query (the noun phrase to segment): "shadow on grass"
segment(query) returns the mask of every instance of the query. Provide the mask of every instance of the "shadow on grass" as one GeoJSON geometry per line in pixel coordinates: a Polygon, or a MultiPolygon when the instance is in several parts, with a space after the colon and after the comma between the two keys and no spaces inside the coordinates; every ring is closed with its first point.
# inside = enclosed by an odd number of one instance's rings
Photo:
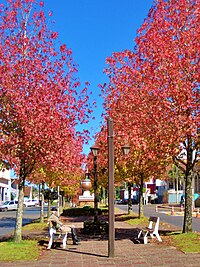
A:
{"type": "Polygon", "coordinates": [[[125,221],[124,222],[129,220],[132,219],[138,219],[138,216],[130,214],[129,216],[127,213],[125,213],[123,214],[115,215],[115,221],[123,221],[121,222],[125,221]]]}

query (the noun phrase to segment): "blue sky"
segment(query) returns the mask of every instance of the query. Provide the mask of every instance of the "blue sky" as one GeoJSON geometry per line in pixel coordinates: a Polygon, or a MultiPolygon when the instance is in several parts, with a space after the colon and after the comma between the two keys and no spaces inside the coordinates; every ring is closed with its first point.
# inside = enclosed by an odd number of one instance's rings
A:
{"type": "MultiPolygon", "coordinates": [[[[99,96],[100,90],[97,85],[108,81],[107,77],[103,73],[106,57],[110,56],[113,52],[122,51],[125,49],[133,49],[137,30],[142,24],[147,15],[149,10],[153,4],[153,0],[70,0],[45,0],[45,8],[48,12],[50,9],[53,13],[53,18],[55,21],[54,30],[58,31],[60,41],[72,49],[75,62],[79,65],[78,70],[78,76],[83,85],[85,81],[90,81],[90,89],[93,93],[93,97],[97,100],[98,107],[94,114],[96,118],[88,127],[93,127],[92,133],[98,130],[101,121],[102,105],[102,100],[99,96]]],[[[83,149],[86,154],[90,151],[89,147],[93,144],[93,141],[83,149]]]]}

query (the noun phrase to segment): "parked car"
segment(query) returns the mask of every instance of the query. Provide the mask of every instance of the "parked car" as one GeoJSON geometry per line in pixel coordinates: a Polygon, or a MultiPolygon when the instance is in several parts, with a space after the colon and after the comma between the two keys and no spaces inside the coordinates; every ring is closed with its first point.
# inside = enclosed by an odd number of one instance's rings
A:
{"type": "Polygon", "coordinates": [[[115,204],[121,204],[121,200],[115,200],[115,204]]]}
{"type": "Polygon", "coordinates": [[[195,201],[195,207],[198,207],[199,209],[200,205],[200,195],[195,201]]]}
{"type": "Polygon", "coordinates": [[[135,205],[139,204],[138,203],[138,200],[134,198],[132,200],[132,204],[135,205]]]}
{"type": "Polygon", "coordinates": [[[120,203],[118,204],[124,204],[124,205],[128,204],[128,200],[126,199],[121,199],[120,203]]]}
{"type": "Polygon", "coordinates": [[[39,205],[39,201],[37,200],[33,200],[29,199],[29,200],[24,201],[24,205],[25,207],[29,207],[38,206],[39,205]]]}
{"type": "MultiPolygon", "coordinates": [[[[116,202],[118,203],[115,204],[124,204],[124,205],[128,204],[128,199],[122,199],[116,202]]],[[[138,203],[137,199],[133,198],[134,199],[131,199],[133,205],[135,204],[139,204],[138,203]]]]}
{"type": "MultiPolygon", "coordinates": [[[[200,194],[194,193],[193,198],[193,199],[195,203],[195,207],[200,207],[200,194]]],[[[184,194],[182,195],[181,196],[180,205],[183,205],[184,207],[185,203],[185,194],[184,194]]]]}
{"type": "Polygon", "coordinates": [[[0,204],[0,211],[16,210],[17,210],[18,202],[18,201],[11,200],[13,201],[8,201],[4,202],[1,206],[0,204]]]}

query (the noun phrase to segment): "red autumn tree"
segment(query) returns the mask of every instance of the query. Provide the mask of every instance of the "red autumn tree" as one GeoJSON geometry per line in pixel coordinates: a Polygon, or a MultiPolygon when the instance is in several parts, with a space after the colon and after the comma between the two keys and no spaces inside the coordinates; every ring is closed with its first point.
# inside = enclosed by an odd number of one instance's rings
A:
{"type": "Polygon", "coordinates": [[[0,97],[1,101],[0,110],[0,151],[1,161],[8,165],[14,169],[19,178],[19,202],[16,222],[15,241],[20,243],[21,239],[23,204],[23,189],[25,180],[29,177],[32,171],[46,166],[55,171],[59,171],[67,168],[68,172],[73,172],[83,163],[82,148],[83,142],[87,135],[86,132],[81,133],[76,131],[77,124],[87,122],[91,110],[88,104],[87,88],[80,90],[80,84],[75,75],[77,70],[72,58],[72,51],[63,44],[57,50],[58,44],[57,39],[58,33],[47,28],[46,19],[43,9],[44,2],[40,2],[39,7],[35,0],[9,0],[6,7],[0,6],[1,19],[0,24],[0,32],[1,36],[0,49],[0,97]]]}
{"type": "MultiPolygon", "coordinates": [[[[138,129],[134,128],[135,120],[126,120],[127,114],[125,112],[123,97],[121,103],[118,98],[117,104],[122,106],[121,112],[115,108],[115,101],[108,101],[107,106],[107,111],[110,117],[112,116],[114,123],[114,154],[115,176],[115,184],[121,181],[134,182],[139,186],[139,217],[143,217],[143,183],[153,176],[157,178],[160,178],[161,173],[164,172],[165,167],[170,160],[162,149],[158,149],[156,145],[152,143],[149,136],[145,136],[147,132],[148,128],[146,130],[145,126],[140,123],[140,127],[138,129]],[[129,153],[126,157],[122,152],[122,146],[128,142],[131,148],[129,153]]],[[[107,187],[108,179],[105,184],[105,176],[101,171],[106,169],[106,174],[108,174],[108,158],[107,133],[105,125],[96,136],[95,144],[100,148],[98,155],[98,169],[99,177],[98,175],[99,184],[103,184],[107,187]]],[[[137,117],[140,115],[136,113],[137,108],[134,106],[132,100],[132,107],[135,111],[133,115],[137,117]]],[[[131,199],[130,198],[128,212],[129,212],[132,205],[130,203],[131,199]]],[[[110,82],[109,89],[115,85],[110,82]]],[[[89,157],[89,161],[91,166],[91,157],[89,157]]],[[[119,66],[119,62],[115,65],[119,66]]],[[[114,82],[114,78],[113,76],[112,82],[114,82]]],[[[128,112],[131,112],[130,108],[128,112]]]]}
{"type": "MultiPolygon", "coordinates": [[[[42,185],[41,190],[40,201],[41,199],[41,205],[40,222],[44,222],[44,184],[45,184],[49,187],[47,188],[56,189],[57,191],[58,185],[62,192],[64,187],[66,192],[67,191],[72,191],[74,195],[78,195],[77,194],[80,188],[80,184],[81,176],[83,175],[83,171],[82,167],[80,163],[84,160],[80,161],[79,161],[77,156],[77,163],[75,162],[72,169],[67,166],[63,166],[63,167],[59,169],[57,165],[56,171],[54,168],[50,169],[50,167],[44,166],[41,168],[37,169],[35,168],[27,178],[30,182],[34,183],[37,181],[38,184],[42,185]]],[[[50,205],[48,205],[48,214],[50,214],[50,205]]]]}
{"type": "Polygon", "coordinates": [[[186,189],[185,187],[186,201],[183,232],[188,232],[192,231],[192,185],[193,169],[196,162],[199,149],[199,68],[199,39],[200,37],[198,24],[199,12],[199,1],[177,1],[173,0],[165,1],[160,0],[156,1],[149,13],[148,17],[138,32],[138,36],[136,39],[136,45],[134,53],[130,51],[125,51],[121,53],[114,53],[113,56],[107,59],[109,67],[106,71],[110,79],[110,83],[108,87],[103,90],[105,95],[105,106],[108,113],[119,125],[118,130],[125,129],[129,140],[136,144],[143,143],[151,150],[150,158],[157,156],[164,160],[170,156],[181,165],[185,175],[186,189]],[[179,156],[178,147],[181,142],[186,152],[185,158],[181,159],[179,156]]]}
{"type": "Polygon", "coordinates": [[[200,117],[199,116],[199,101],[200,63],[199,59],[200,49],[200,31],[199,27],[200,5],[199,0],[187,0],[179,1],[171,0],[169,1],[157,1],[150,11],[147,19],[138,32],[137,45],[137,57],[141,73],[144,78],[144,85],[143,90],[154,96],[158,104],[159,112],[156,112],[158,120],[163,124],[168,125],[165,128],[165,135],[162,139],[169,143],[168,147],[177,144],[177,147],[182,142],[186,152],[185,158],[180,158],[178,154],[171,154],[178,166],[182,165],[182,169],[185,175],[185,194],[186,196],[183,232],[192,232],[192,205],[193,201],[192,190],[193,170],[197,160],[197,154],[199,150],[199,136],[198,136],[200,117]],[[168,135],[171,139],[167,140],[168,135]]]}
{"type": "Polygon", "coordinates": [[[130,51],[126,51],[119,53],[113,53],[113,57],[107,58],[108,67],[106,72],[110,79],[109,85],[102,90],[105,97],[104,103],[108,116],[112,118],[114,122],[115,158],[116,166],[120,169],[124,171],[124,175],[121,175],[121,180],[125,174],[125,176],[133,179],[133,176],[139,188],[139,217],[143,216],[142,198],[143,194],[143,183],[153,176],[160,177],[160,173],[164,171],[164,169],[170,160],[166,150],[165,151],[161,145],[161,138],[164,132],[163,124],[156,127],[157,120],[150,111],[155,106],[155,99],[142,92],[141,87],[141,76],[136,67],[135,54],[130,51]],[[131,147],[129,155],[125,158],[122,156],[121,147],[127,141],[131,147]]]}

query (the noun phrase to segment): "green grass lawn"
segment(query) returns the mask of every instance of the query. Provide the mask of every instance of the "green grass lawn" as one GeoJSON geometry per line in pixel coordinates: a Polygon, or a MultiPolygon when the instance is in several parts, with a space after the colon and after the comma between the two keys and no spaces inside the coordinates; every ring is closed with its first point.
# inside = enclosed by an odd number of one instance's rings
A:
{"type": "Polygon", "coordinates": [[[23,227],[24,230],[28,230],[30,231],[35,230],[39,230],[44,229],[42,230],[47,230],[48,226],[47,228],[47,220],[44,221],[44,223],[40,223],[39,220],[35,220],[37,221],[34,221],[31,223],[24,226],[23,227]]]}
{"type": "Polygon", "coordinates": [[[3,261],[9,261],[28,260],[34,260],[38,259],[39,255],[39,249],[38,242],[35,240],[22,240],[22,242],[18,244],[14,242],[11,240],[7,241],[0,242],[0,260],[3,261]]]}
{"type": "Polygon", "coordinates": [[[190,233],[173,232],[169,235],[172,237],[172,244],[178,249],[186,253],[190,253],[191,252],[196,253],[200,253],[200,234],[195,232],[191,233],[190,233]]]}
{"type": "MultiPolygon", "coordinates": [[[[26,260],[26,261],[38,259],[41,249],[38,244],[38,240],[22,240],[20,244],[16,243],[11,239],[8,240],[0,242],[0,261],[15,261],[26,260]]],[[[47,229],[47,222],[43,223],[43,224],[37,221],[36,220],[35,222],[28,224],[23,227],[23,230],[28,231],[34,231],[43,229],[47,229]]]]}

